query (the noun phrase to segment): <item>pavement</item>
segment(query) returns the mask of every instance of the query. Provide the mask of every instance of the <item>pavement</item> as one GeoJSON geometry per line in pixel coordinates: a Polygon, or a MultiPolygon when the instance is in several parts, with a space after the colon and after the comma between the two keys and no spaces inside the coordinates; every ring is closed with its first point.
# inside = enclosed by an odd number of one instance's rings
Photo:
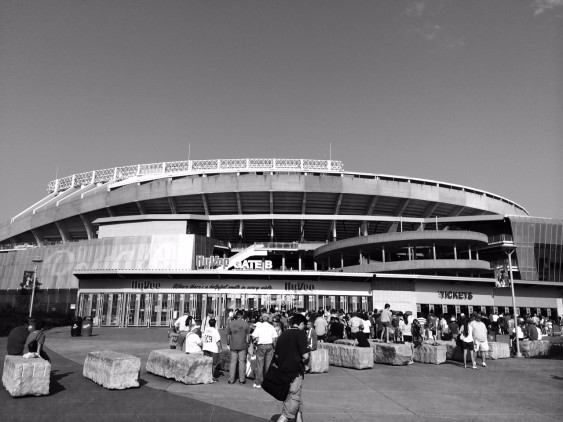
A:
{"type": "MultiPolygon", "coordinates": [[[[46,348],[52,359],[52,370],[49,396],[12,398],[4,388],[0,389],[0,421],[169,421],[174,419],[192,421],[274,421],[281,412],[281,404],[262,390],[252,388],[252,383],[228,385],[228,375],[221,376],[218,383],[206,385],[186,385],[148,373],[144,370],[150,350],[168,348],[167,330],[158,328],[95,328],[92,337],[71,337],[69,327],[48,330],[46,348]],[[141,357],[141,387],[124,390],[107,390],[82,376],[82,366],[89,351],[111,350],[141,357]]],[[[563,421],[563,359],[546,359],[512,358],[487,362],[487,368],[464,369],[462,364],[450,361],[440,365],[416,363],[408,366],[375,365],[373,369],[357,370],[331,366],[328,374],[306,375],[303,390],[304,420],[308,422],[329,421],[391,421],[395,422],[444,421],[563,421]]],[[[0,338],[0,359],[6,354],[6,338],[0,338]]]]}

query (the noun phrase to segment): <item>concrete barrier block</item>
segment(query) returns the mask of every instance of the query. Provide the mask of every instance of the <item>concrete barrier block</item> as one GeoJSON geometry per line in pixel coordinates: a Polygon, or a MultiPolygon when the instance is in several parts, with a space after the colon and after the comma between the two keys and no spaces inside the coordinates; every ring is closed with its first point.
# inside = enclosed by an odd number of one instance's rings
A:
{"type": "Polygon", "coordinates": [[[563,357],[563,344],[561,343],[550,343],[548,350],[548,356],[553,357],[563,357]]]}
{"type": "Polygon", "coordinates": [[[319,343],[319,348],[328,350],[329,360],[329,365],[359,369],[372,368],[374,363],[373,358],[373,352],[371,348],[363,348],[340,344],[326,343],[319,343]]]}
{"type": "Polygon", "coordinates": [[[31,395],[38,396],[49,394],[50,378],[51,366],[49,362],[40,358],[33,358],[27,359],[20,356],[13,356],[9,355],[5,357],[2,379],[3,385],[12,397],[19,397],[31,395]]]}
{"type": "Polygon", "coordinates": [[[309,365],[310,369],[310,373],[328,373],[329,369],[329,358],[328,349],[318,348],[318,349],[310,352],[310,360],[309,365]]]}
{"type": "Polygon", "coordinates": [[[207,384],[212,383],[212,358],[201,354],[188,354],[176,349],[164,349],[162,350],[153,350],[150,354],[146,366],[146,370],[151,373],[178,381],[188,385],[197,384],[207,384]]]}
{"type": "Polygon", "coordinates": [[[410,343],[399,344],[391,343],[372,342],[371,344],[373,352],[373,357],[375,363],[399,366],[401,365],[405,365],[409,362],[413,356],[413,352],[410,343]]]}
{"type": "Polygon", "coordinates": [[[108,389],[125,389],[135,387],[139,387],[139,377],[141,366],[141,359],[131,355],[107,350],[105,351],[96,351],[88,353],[84,363],[83,372],[83,376],[108,389]]]}
{"type": "Polygon", "coordinates": [[[345,345],[354,346],[356,342],[352,339],[339,339],[334,342],[334,344],[341,344],[345,345]]]}
{"type": "Polygon", "coordinates": [[[523,356],[526,357],[547,356],[549,351],[550,345],[549,341],[542,340],[538,340],[532,341],[527,340],[523,341],[520,341],[520,351],[523,356]]]}
{"type": "Polygon", "coordinates": [[[417,362],[433,364],[440,364],[446,362],[447,353],[447,349],[446,345],[440,344],[435,346],[430,344],[425,343],[418,347],[414,347],[413,360],[417,362]]]}
{"type": "Polygon", "coordinates": [[[510,358],[510,348],[508,344],[503,342],[489,342],[489,351],[486,357],[493,360],[510,358]]]}

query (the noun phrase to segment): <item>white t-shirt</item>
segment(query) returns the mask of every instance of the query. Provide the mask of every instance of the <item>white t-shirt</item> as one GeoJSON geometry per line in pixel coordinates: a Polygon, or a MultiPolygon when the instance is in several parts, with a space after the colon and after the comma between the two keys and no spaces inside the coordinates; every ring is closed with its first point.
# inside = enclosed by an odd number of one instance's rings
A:
{"type": "Polygon", "coordinates": [[[266,322],[256,324],[256,329],[252,332],[252,337],[257,340],[257,344],[273,344],[274,340],[277,339],[277,333],[274,327],[270,323],[266,322]]]}
{"type": "Polygon", "coordinates": [[[175,321],[174,325],[178,330],[179,331],[189,331],[189,327],[186,325],[188,317],[188,315],[184,315],[180,317],[175,321]]]}
{"type": "Polygon", "coordinates": [[[185,353],[188,354],[199,354],[203,353],[201,348],[202,342],[200,338],[197,334],[193,332],[189,332],[186,338],[185,343],[185,353]]]}
{"type": "Polygon", "coordinates": [[[371,327],[371,323],[368,318],[368,320],[363,320],[363,332],[367,334],[370,334],[371,330],[370,332],[371,327]]]}
{"type": "Polygon", "coordinates": [[[202,350],[214,353],[219,353],[217,342],[220,341],[220,335],[218,331],[215,327],[207,327],[202,336],[203,345],[202,350]]]}

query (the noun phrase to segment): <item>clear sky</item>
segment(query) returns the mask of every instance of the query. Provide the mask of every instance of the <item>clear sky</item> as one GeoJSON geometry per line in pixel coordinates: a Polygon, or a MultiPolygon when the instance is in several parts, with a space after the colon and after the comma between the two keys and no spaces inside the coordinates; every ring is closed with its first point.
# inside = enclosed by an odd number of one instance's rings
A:
{"type": "Polygon", "coordinates": [[[188,159],[188,144],[192,159],[235,158],[329,158],[329,144],[334,159],[343,161],[346,170],[426,178],[465,185],[502,195],[526,207],[532,215],[563,219],[563,0],[421,0],[340,0],[171,1],[167,0],[48,0],[42,1],[0,0],[0,221],[7,220],[45,196],[47,184],[58,176],[124,165],[188,159]]]}

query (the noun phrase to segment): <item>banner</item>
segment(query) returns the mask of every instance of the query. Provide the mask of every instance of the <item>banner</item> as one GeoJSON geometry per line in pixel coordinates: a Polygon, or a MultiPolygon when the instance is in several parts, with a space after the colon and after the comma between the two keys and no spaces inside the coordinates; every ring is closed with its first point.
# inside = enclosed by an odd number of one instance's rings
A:
{"type": "Polygon", "coordinates": [[[494,271],[495,281],[495,287],[500,288],[510,287],[510,279],[508,270],[507,266],[504,266],[500,267],[495,267],[494,271]]]}
{"type": "MultiPolygon", "coordinates": [[[[22,283],[20,283],[20,287],[18,290],[21,294],[25,295],[31,292],[33,288],[33,285],[34,271],[25,271],[24,270],[22,283]]],[[[39,278],[35,278],[35,290],[36,292],[40,290],[41,283],[39,282],[39,278]]]]}

